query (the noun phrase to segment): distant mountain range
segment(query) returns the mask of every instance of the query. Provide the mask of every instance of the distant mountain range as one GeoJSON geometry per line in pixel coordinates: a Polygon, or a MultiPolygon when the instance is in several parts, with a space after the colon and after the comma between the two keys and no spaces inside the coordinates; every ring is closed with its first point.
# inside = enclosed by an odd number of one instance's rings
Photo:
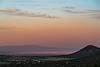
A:
{"type": "MultiPolygon", "coordinates": [[[[30,55],[26,56],[28,55],[19,56],[19,55],[14,56],[16,55],[0,55],[0,60],[4,60],[0,62],[7,62],[8,59],[10,61],[15,60],[13,61],[19,60],[18,62],[23,61],[21,60],[26,60],[30,61],[30,58],[32,60],[33,59],[36,61],[32,61],[33,63],[36,62],[39,64],[42,64],[39,62],[43,62],[44,64],[45,66],[45,64],[50,65],[49,62],[52,64],[56,65],[56,63],[59,64],[63,65],[62,64],[62,63],[66,65],[64,67],[68,66],[69,67],[100,67],[100,48],[92,45],[89,45],[83,48],[78,51],[71,54],[63,55],[49,56],[51,55],[48,56],[44,55],[46,56],[40,55],[36,56],[30,55]],[[66,64],[67,61],[67,66],[66,64]]],[[[15,62],[11,62],[13,63],[15,62]]]]}
{"type": "MultiPolygon", "coordinates": [[[[29,44],[31,45],[20,45],[12,46],[14,45],[8,46],[0,46],[0,55],[4,54],[5,55],[29,55],[33,56],[40,55],[38,56],[49,55],[61,55],[62,53],[60,53],[66,50],[62,48],[50,47],[46,46],[34,45],[29,44]]],[[[66,53],[67,53],[67,52],[66,51],[66,53]]],[[[63,53],[63,54],[64,54],[65,53],[63,53]]]]}
{"type": "MultiPolygon", "coordinates": [[[[65,49],[59,49],[59,48],[55,48],[55,47],[46,47],[46,46],[39,46],[39,45],[25,45],[25,46],[2,46],[2,47],[0,47],[0,55],[2,55],[2,54],[7,55],[7,54],[16,54],[17,55],[17,54],[21,54],[24,55],[24,54],[26,55],[28,54],[32,56],[32,52],[34,57],[34,54],[40,55],[43,56],[43,55],[46,55],[50,53],[47,53],[48,52],[51,51],[52,53],[54,50],[55,52],[58,51],[59,52],[59,51],[64,51],[65,49]],[[40,52],[40,54],[39,54],[39,51],[42,51],[42,52],[40,52]],[[46,51],[48,51],[46,52],[46,51]],[[43,53],[44,52],[44,54],[43,53]],[[36,53],[37,52],[37,53],[36,53]],[[45,53],[46,52],[46,53],[45,53]],[[41,54],[42,54],[42,55],[41,54]]],[[[68,55],[65,54],[65,55],[61,55],[61,56],[67,56],[67,57],[78,57],[78,58],[81,58],[81,57],[87,57],[87,56],[96,56],[96,55],[100,55],[100,48],[92,45],[89,45],[79,50],[80,50],[71,54],[68,54],[68,55]]],[[[52,55],[55,55],[51,53],[52,55]]],[[[58,55],[60,55],[59,53],[58,55]]],[[[56,54],[55,54],[56,55],[56,54]]],[[[36,55],[35,56],[36,56],[36,55]]]]}

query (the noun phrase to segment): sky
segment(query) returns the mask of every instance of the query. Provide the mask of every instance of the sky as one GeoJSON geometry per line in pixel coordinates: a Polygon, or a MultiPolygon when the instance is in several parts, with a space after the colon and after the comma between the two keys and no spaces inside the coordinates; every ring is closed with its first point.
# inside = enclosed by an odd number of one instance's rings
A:
{"type": "Polygon", "coordinates": [[[58,54],[58,53],[62,54],[69,53],[76,51],[83,47],[87,45],[95,45],[99,47],[100,47],[100,1],[98,0],[0,0],[0,49],[1,47],[0,52],[3,53],[8,53],[9,50],[9,53],[18,53],[18,52],[25,53],[54,53],[58,54]],[[28,46],[27,51],[25,47],[28,46]],[[17,49],[22,49],[23,47],[23,50],[19,50],[17,49]],[[6,47],[7,49],[7,52],[5,49],[6,47]],[[11,52],[14,50],[15,50],[15,52],[11,52]],[[32,46],[34,49],[31,48],[32,46]],[[16,45],[16,49],[15,47],[16,45]],[[31,47],[30,46],[31,44],[31,47]],[[21,48],[18,48],[19,47],[21,48]],[[13,48],[15,49],[12,49],[13,48]]]}

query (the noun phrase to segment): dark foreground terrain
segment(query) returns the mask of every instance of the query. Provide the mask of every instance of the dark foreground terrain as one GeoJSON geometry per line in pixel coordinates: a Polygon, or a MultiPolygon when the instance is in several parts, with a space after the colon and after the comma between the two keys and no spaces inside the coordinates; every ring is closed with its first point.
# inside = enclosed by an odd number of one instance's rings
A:
{"type": "Polygon", "coordinates": [[[67,55],[53,56],[18,56],[4,55],[0,55],[0,67],[100,67],[100,48],[99,48],[95,46],[89,45],[85,47],[86,48],[81,49],[78,51],[72,54],[67,55]]]}

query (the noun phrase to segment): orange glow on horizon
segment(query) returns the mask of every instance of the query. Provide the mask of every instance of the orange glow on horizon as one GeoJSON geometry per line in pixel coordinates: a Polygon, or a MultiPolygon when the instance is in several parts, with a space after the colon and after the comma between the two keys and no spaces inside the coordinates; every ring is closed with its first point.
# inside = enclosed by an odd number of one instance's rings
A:
{"type": "Polygon", "coordinates": [[[1,40],[0,38],[1,44],[2,42],[5,43],[9,43],[13,42],[14,43],[21,42],[28,43],[32,42],[41,43],[58,43],[56,44],[62,43],[62,45],[58,45],[56,46],[61,46],[67,44],[67,42],[74,42],[72,43],[76,42],[90,40],[90,41],[94,40],[92,41],[98,40],[96,41],[100,40],[100,32],[99,30],[100,28],[98,24],[100,24],[99,21],[94,19],[95,20],[90,20],[90,19],[83,16],[79,16],[70,18],[65,18],[53,19],[37,18],[29,18],[25,17],[21,18],[23,17],[12,16],[8,17],[7,15],[7,19],[6,21],[4,17],[2,20],[0,18],[0,22],[2,22],[0,26],[2,26],[3,28],[3,26],[8,28],[9,29],[0,30],[0,36],[1,40]],[[93,23],[96,22],[97,24],[93,23]],[[12,28],[9,28],[10,27],[12,28]]]}

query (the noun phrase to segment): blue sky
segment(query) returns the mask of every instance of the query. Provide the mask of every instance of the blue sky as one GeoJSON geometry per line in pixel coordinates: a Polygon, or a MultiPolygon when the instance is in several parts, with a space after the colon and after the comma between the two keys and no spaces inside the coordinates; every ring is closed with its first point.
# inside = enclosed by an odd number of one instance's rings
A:
{"type": "MultiPolygon", "coordinates": [[[[76,12],[81,13],[85,12],[83,11],[92,10],[100,10],[100,4],[99,6],[100,2],[99,0],[0,0],[0,9],[3,9],[1,8],[6,9],[12,9],[12,8],[16,9],[20,9],[20,10],[25,12],[26,11],[30,11],[34,13],[39,13],[47,15],[60,16],[66,16],[65,13],[66,12],[69,12],[66,14],[70,14],[71,12],[74,13],[78,13],[76,12]],[[76,8],[72,10],[71,11],[72,8],[76,8]],[[67,8],[67,11],[66,10],[67,8]],[[83,12],[80,12],[81,11],[83,12]]],[[[95,14],[95,11],[94,12],[95,14]]]]}
{"type": "Polygon", "coordinates": [[[8,8],[6,7],[11,8],[22,8],[27,9],[31,8],[29,9],[40,8],[59,8],[69,6],[70,8],[70,6],[78,8],[82,8],[83,10],[83,8],[90,9],[99,9],[99,6],[98,8],[100,1],[98,0],[0,0],[0,7],[3,7],[8,8]]]}

